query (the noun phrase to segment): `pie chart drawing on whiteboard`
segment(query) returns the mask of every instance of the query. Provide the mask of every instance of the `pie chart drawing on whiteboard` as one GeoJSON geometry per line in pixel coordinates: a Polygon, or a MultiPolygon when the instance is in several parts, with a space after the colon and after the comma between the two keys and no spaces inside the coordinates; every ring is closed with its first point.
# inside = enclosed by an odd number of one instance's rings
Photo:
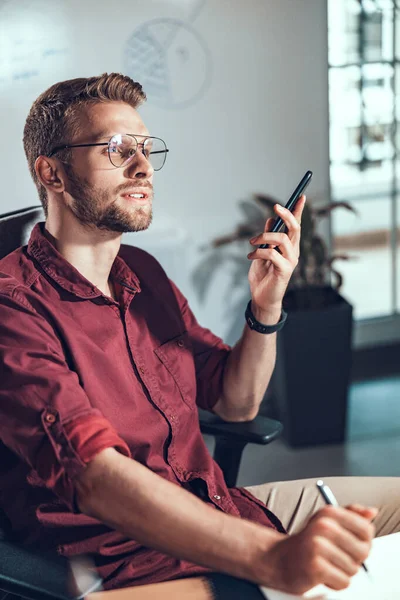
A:
{"type": "Polygon", "coordinates": [[[168,109],[181,109],[196,103],[204,94],[210,85],[212,74],[212,65],[210,52],[205,42],[198,32],[189,24],[179,19],[167,18],[161,18],[148,21],[135,30],[126,42],[124,49],[124,67],[125,73],[135,80],[141,83],[145,91],[149,102],[168,109]]]}

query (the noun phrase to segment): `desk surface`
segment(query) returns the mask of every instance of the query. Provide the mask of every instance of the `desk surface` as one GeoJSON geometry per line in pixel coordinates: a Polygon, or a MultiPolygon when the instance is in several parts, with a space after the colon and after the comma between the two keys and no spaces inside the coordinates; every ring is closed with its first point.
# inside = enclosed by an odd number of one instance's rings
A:
{"type": "Polygon", "coordinates": [[[97,592],[88,595],[85,600],[151,600],[155,599],[172,600],[213,600],[213,595],[209,586],[205,578],[198,577],[142,586],[137,586],[116,590],[97,592]]]}

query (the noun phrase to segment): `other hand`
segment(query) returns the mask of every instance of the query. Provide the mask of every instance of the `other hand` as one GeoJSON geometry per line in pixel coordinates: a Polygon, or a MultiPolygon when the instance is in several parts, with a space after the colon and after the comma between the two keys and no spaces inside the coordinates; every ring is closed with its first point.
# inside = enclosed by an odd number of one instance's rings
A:
{"type": "Polygon", "coordinates": [[[296,205],[293,213],[278,204],[273,207],[277,215],[282,218],[288,230],[287,233],[274,233],[268,232],[274,222],[273,218],[267,220],[263,233],[251,239],[250,244],[257,246],[264,244],[270,244],[269,248],[264,249],[258,248],[247,255],[252,261],[248,276],[252,300],[252,310],[256,318],[267,325],[268,315],[274,314],[280,314],[283,298],[292,274],[298,263],[300,247],[300,224],[306,198],[303,194],[296,205]]]}
{"type": "Polygon", "coordinates": [[[268,570],[269,582],[264,584],[293,594],[302,594],[321,583],[335,590],[347,588],[352,578],[369,555],[375,530],[371,522],[377,513],[378,509],[352,505],[345,508],[341,507],[326,506],[313,515],[301,532],[282,538],[269,549],[264,559],[264,570],[268,570]]]}

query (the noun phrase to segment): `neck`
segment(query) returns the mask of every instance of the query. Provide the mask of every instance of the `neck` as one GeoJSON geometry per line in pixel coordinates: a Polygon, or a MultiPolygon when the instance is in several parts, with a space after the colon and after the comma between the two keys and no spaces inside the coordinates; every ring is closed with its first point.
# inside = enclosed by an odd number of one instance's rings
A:
{"type": "Polygon", "coordinates": [[[62,219],[47,218],[45,226],[45,233],[61,255],[89,281],[95,285],[106,296],[116,297],[110,281],[110,271],[120,248],[121,234],[117,232],[102,231],[94,228],[90,229],[78,222],[72,213],[66,213],[62,219]]]}

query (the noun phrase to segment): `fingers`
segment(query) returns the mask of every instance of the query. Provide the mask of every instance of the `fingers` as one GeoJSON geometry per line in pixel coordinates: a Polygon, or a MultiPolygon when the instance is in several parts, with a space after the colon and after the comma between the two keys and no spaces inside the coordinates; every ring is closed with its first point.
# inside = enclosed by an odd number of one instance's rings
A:
{"type": "Polygon", "coordinates": [[[368,557],[374,535],[374,527],[367,519],[356,513],[340,507],[329,506],[319,511],[309,522],[311,534],[319,540],[325,540],[325,542],[319,542],[322,555],[347,574],[351,576],[357,572],[360,566],[368,557]]]}
{"type": "Polygon", "coordinates": [[[285,259],[290,261],[293,266],[297,265],[298,259],[298,254],[287,234],[283,233],[272,233],[266,232],[251,239],[250,243],[255,246],[258,246],[262,244],[268,244],[271,248],[256,248],[255,250],[248,254],[248,258],[256,259],[257,258],[266,260],[270,260],[271,253],[267,250],[274,250],[272,256],[278,252],[274,249],[279,249],[280,253],[285,259]]]}
{"type": "Polygon", "coordinates": [[[351,575],[348,575],[339,568],[338,568],[330,563],[332,562],[321,560],[316,564],[322,574],[323,572],[323,577],[319,578],[319,580],[323,580],[324,584],[325,585],[334,590],[339,590],[346,589],[350,584],[351,579],[351,575]]]}
{"type": "Polygon", "coordinates": [[[317,547],[314,560],[318,563],[318,561],[325,561],[325,583],[329,582],[330,585],[347,585],[345,580],[354,576],[360,570],[360,563],[351,559],[346,553],[336,546],[329,540],[323,537],[315,538],[314,542],[317,547]],[[342,581],[338,580],[339,574],[342,581]],[[334,581],[332,575],[334,575],[336,581],[334,581]]]}
{"type": "Polygon", "coordinates": [[[375,507],[364,507],[358,504],[352,504],[345,507],[346,509],[356,513],[363,517],[364,518],[370,521],[373,521],[376,517],[378,515],[379,509],[375,507]]]}
{"type": "Polygon", "coordinates": [[[374,532],[374,528],[370,521],[377,513],[376,509],[359,505],[351,505],[347,508],[332,506],[326,506],[313,515],[302,531],[279,542],[269,555],[270,560],[277,565],[274,569],[279,571],[279,565],[284,565],[284,582],[279,584],[283,590],[295,593],[303,593],[312,587],[321,583],[335,590],[345,589],[349,586],[351,578],[357,573],[370,552],[374,532]]]}
{"type": "Polygon", "coordinates": [[[275,218],[271,217],[272,218],[268,218],[265,224],[264,231],[265,232],[269,232],[272,227],[275,221],[275,218]]]}
{"type": "Polygon", "coordinates": [[[280,253],[277,250],[270,248],[266,249],[258,249],[248,254],[246,258],[253,259],[261,259],[266,261],[270,261],[279,272],[290,277],[293,271],[294,266],[297,264],[297,259],[293,258],[289,260],[280,253]]]}
{"type": "MultiPolygon", "coordinates": [[[[294,576],[295,575],[304,577],[304,583],[307,589],[321,583],[337,590],[348,587],[351,577],[357,573],[361,564],[354,560],[331,540],[327,537],[323,529],[319,532],[317,527],[310,527],[307,525],[304,530],[287,541],[288,545],[294,542],[294,551],[292,558],[296,559],[293,565],[294,576]]],[[[296,593],[303,590],[293,589],[296,593]]]]}
{"type": "Polygon", "coordinates": [[[306,196],[304,193],[299,199],[292,213],[300,225],[302,215],[306,201],[306,196]]]}
{"type": "Polygon", "coordinates": [[[296,204],[295,208],[292,212],[278,204],[274,205],[274,210],[277,214],[284,222],[288,230],[287,234],[292,241],[295,242],[300,238],[300,227],[301,219],[305,204],[306,200],[306,196],[302,195],[296,204]]]}
{"type": "Polygon", "coordinates": [[[367,519],[359,514],[359,511],[355,512],[343,507],[326,506],[315,514],[321,517],[330,519],[336,522],[355,536],[361,540],[369,542],[373,539],[375,532],[374,526],[370,523],[370,519],[367,519]]]}
{"type": "Polygon", "coordinates": [[[344,528],[334,520],[325,517],[319,521],[318,526],[314,532],[325,541],[329,552],[326,550],[325,554],[335,565],[339,567],[351,576],[355,574],[364,560],[368,557],[370,551],[372,539],[361,539],[349,531],[344,528]]]}
{"type": "MultiPolygon", "coordinates": [[[[275,221],[274,217],[267,219],[264,229],[264,233],[250,240],[251,244],[256,245],[267,244],[273,247],[280,247],[276,249],[283,254],[281,246],[284,244],[287,249],[286,258],[290,260],[295,256],[295,260],[298,261],[300,242],[300,227],[301,217],[304,207],[306,199],[304,194],[297,203],[293,213],[278,204],[273,207],[278,217],[282,218],[288,230],[287,233],[269,233],[275,221]],[[290,246],[286,244],[286,240],[290,242],[293,249],[294,255],[291,251],[290,246]]],[[[263,258],[259,254],[256,258],[263,258]]]]}

